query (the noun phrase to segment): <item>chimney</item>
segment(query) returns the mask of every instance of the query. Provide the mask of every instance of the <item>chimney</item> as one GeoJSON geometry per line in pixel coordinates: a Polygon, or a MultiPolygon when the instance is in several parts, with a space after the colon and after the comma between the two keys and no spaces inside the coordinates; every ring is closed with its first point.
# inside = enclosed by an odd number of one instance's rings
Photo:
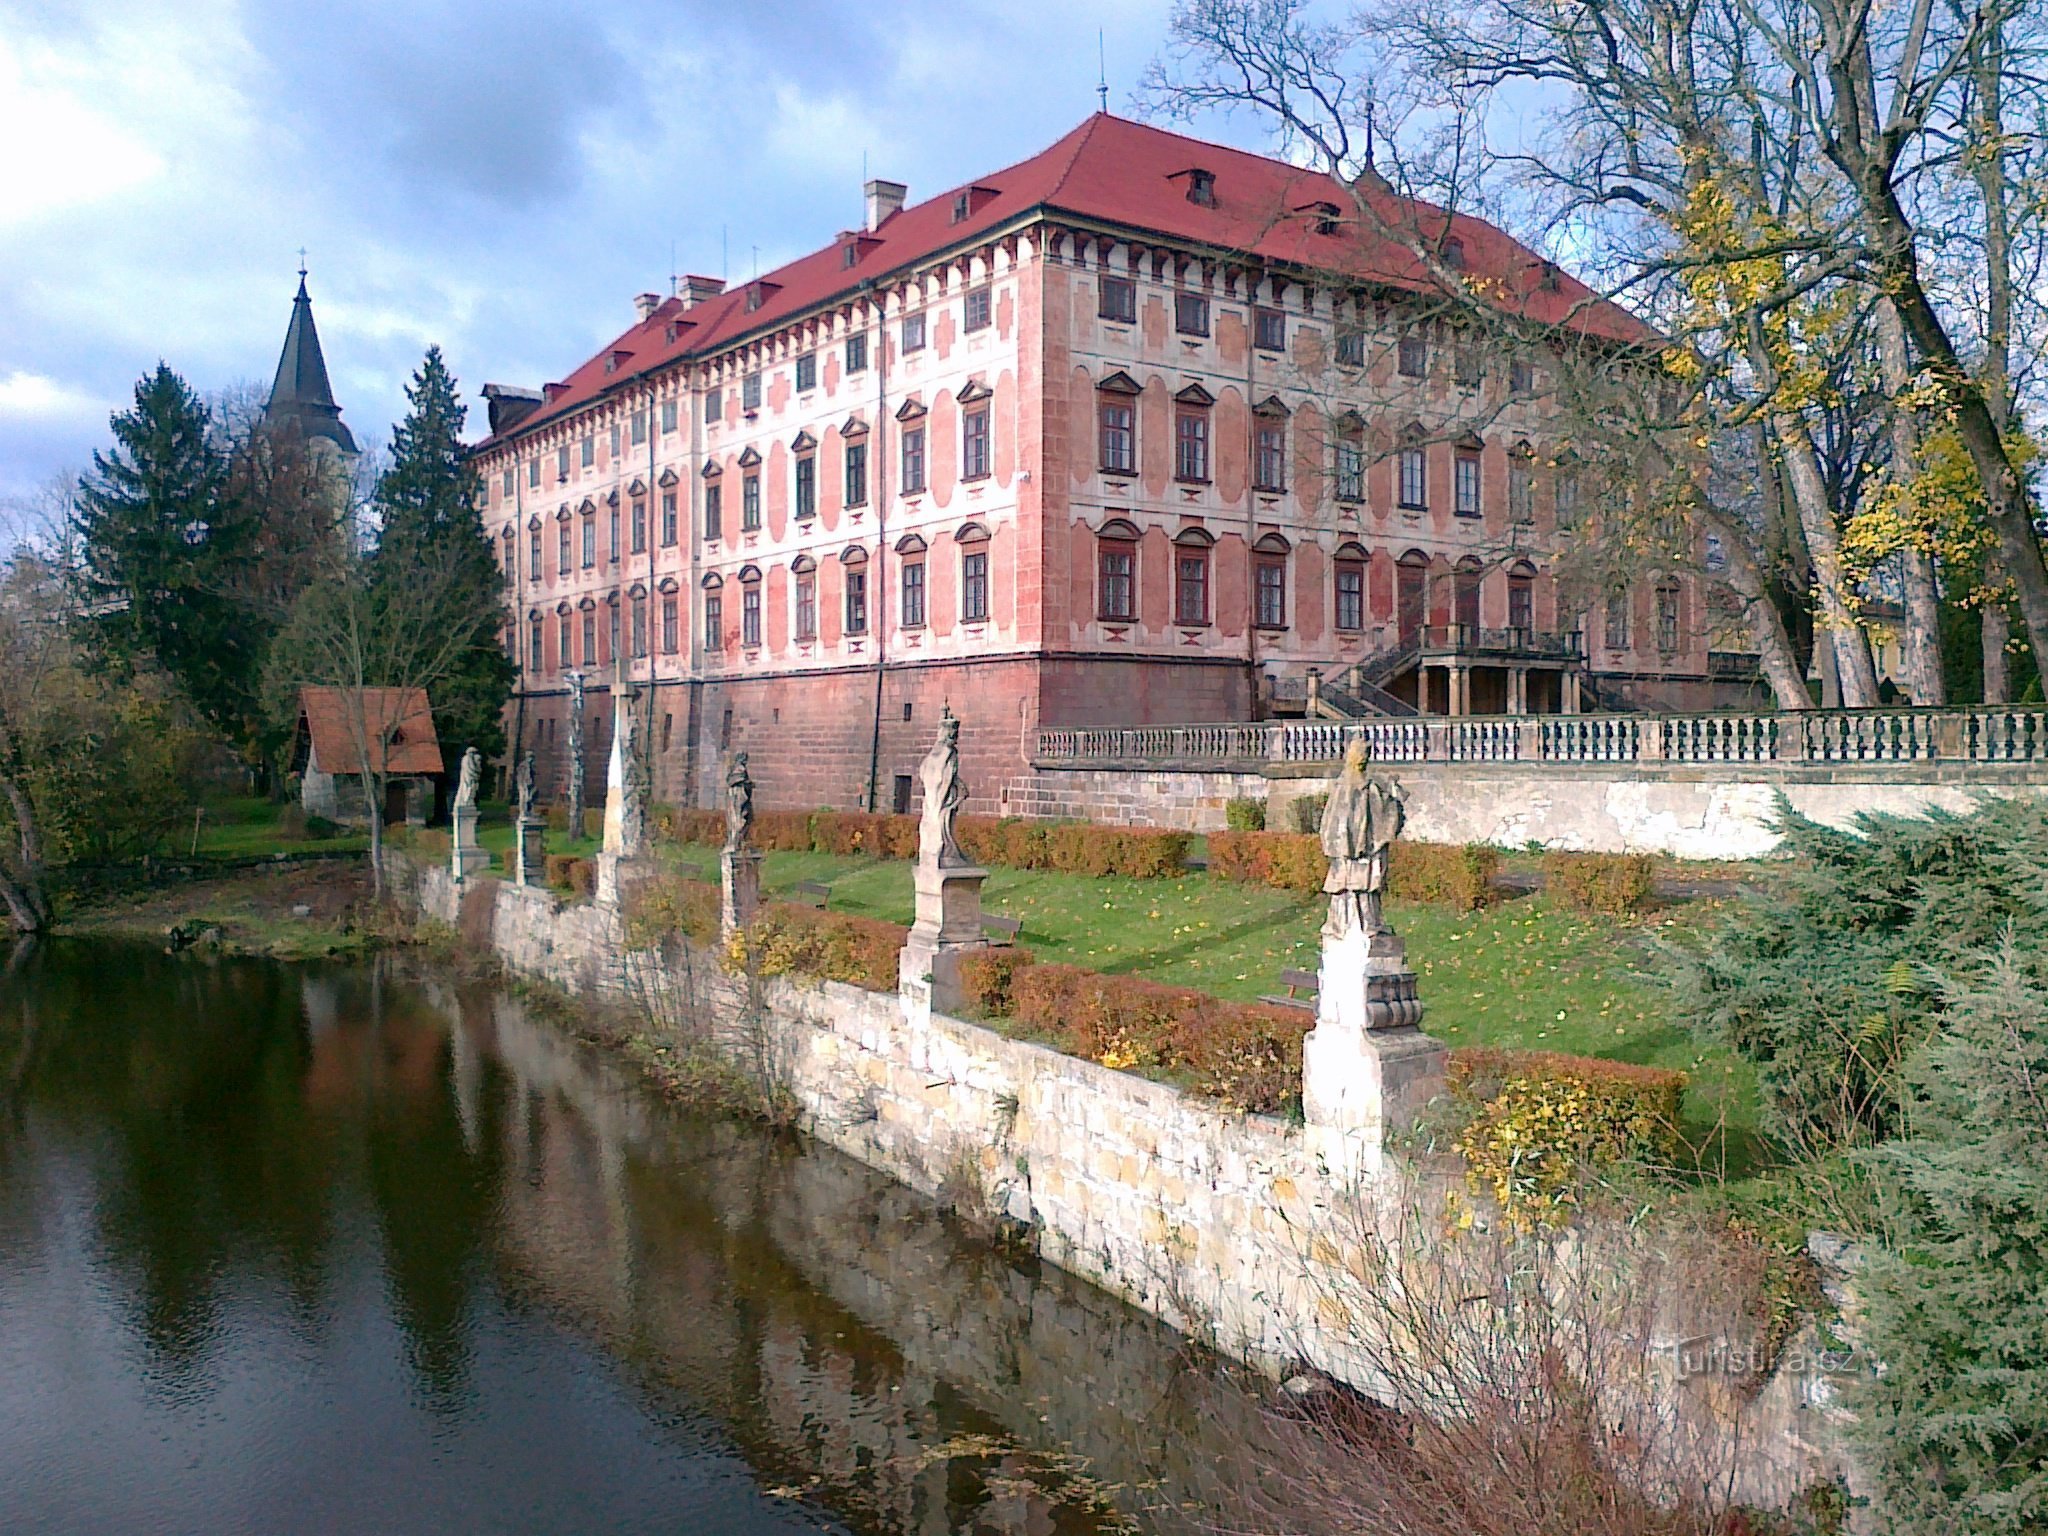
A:
{"type": "Polygon", "coordinates": [[[650,319],[662,301],[660,294],[646,292],[635,296],[633,303],[639,319],[643,322],[650,319]]]}
{"type": "Polygon", "coordinates": [[[907,185],[877,178],[865,182],[866,230],[870,233],[877,231],[884,222],[903,207],[907,194],[907,185]]]}
{"type": "Polygon", "coordinates": [[[722,293],[725,285],[723,279],[697,275],[688,275],[682,279],[680,296],[686,308],[694,307],[722,293]]]}

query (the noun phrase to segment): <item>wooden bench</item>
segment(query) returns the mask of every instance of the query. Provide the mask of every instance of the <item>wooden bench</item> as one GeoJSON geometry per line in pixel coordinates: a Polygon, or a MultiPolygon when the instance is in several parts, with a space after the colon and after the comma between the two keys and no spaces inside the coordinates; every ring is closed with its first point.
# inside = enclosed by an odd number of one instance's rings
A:
{"type": "Polygon", "coordinates": [[[991,942],[1006,945],[1015,943],[1021,931],[1021,920],[997,915],[983,914],[982,925],[984,934],[991,942]]]}
{"type": "Polygon", "coordinates": [[[1279,980],[1286,990],[1284,996],[1276,994],[1260,997],[1262,1003],[1313,1011],[1319,991],[1319,975],[1315,972],[1292,968],[1280,970],[1279,980]],[[1305,990],[1309,994],[1306,998],[1300,994],[1305,990]]]}
{"type": "Polygon", "coordinates": [[[830,885],[815,881],[802,881],[793,886],[791,898],[793,902],[824,910],[830,895],[830,885]]]}

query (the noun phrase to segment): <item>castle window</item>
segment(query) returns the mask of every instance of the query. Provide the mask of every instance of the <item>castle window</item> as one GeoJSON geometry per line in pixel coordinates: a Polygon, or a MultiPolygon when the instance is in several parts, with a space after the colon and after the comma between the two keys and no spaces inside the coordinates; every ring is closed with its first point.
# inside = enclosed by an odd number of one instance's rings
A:
{"type": "Polygon", "coordinates": [[[1180,292],[1175,295],[1176,330],[1179,334],[1193,336],[1207,336],[1209,332],[1208,299],[1202,294],[1180,292]]]}
{"type": "Polygon", "coordinates": [[[989,286],[984,285],[966,292],[963,304],[963,327],[966,332],[972,332],[987,328],[992,323],[992,293],[989,286]]]}
{"type": "Polygon", "coordinates": [[[991,472],[991,414],[989,402],[985,399],[964,408],[962,418],[962,479],[970,481],[987,478],[991,472]]]}
{"type": "Polygon", "coordinates": [[[846,372],[850,374],[865,371],[868,365],[868,335],[863,331],[848,336],[845,342],[844,352],[846,372]]]}
{"type": "Polygon", "coordinates": [[[815,388],[817,381],[817,358],[815,352],[808,352],[797,357],[795,364],[795,386],[798,392],[806,392],[815,388]]]}
{"type": "Polygon", "coordinates": [[[1098,316],[1103,319],[1127,324],[1136,322],[1136,288],[1133,279],[1104,274],[1098,280],[1098,316]]]}
{"type": "Polygon", "coordinates": [[[903,316],[900,329],[901,349],[905,354],[922,350],[926,344],[926,320],[923,312],[903,316]]]}

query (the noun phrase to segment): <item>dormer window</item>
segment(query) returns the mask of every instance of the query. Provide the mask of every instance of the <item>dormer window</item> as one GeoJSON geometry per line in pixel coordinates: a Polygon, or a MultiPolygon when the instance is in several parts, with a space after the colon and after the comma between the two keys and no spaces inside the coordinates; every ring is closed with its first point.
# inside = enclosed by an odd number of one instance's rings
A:
{"type": "Polygon", "coordinates": [[[952,212],[952,222],[957,224],[966,220],[971,212],[972,201],[969,192],[963,190],[955,195],[952,212]]]}
{"type": "Polygon", "coordinates": [[[842,250],[842,269],[851,269],[856,265],[859,259],[859,248],[856,242],[849,240],[842,250]]]}
{"type": "Polygon", "coordinates": [[[1445,265],[1455,270],[1464,270],[1466,265],[1465,245],[1460,237],[1452,236],[1443,241],[1442,255],[1445,265]]]}
{"type": "Polygon", "coordinates": [[[1199,206],[1216,207],[1215,175],[1212,171],[1201,168],[1191,168],[1181,173],[1187,178],[1186,197],[1189,202],[1199,206]]]}
{"type": "Polygon", "coordinates": [[[1318,202],[1310,206],[1309,211],[1313,220],[1314,231],[1319,235],[1331,236],[1339,233],[1341,211],[1337,205],[1327,202],[1318,202]]]}
{"type": "Polygon", "coordinates": [[[764,297],[760,283],[749,284],[746,292],[744,302],[745,311],[749,313],[757,311],[761,308],[764,297]]]}

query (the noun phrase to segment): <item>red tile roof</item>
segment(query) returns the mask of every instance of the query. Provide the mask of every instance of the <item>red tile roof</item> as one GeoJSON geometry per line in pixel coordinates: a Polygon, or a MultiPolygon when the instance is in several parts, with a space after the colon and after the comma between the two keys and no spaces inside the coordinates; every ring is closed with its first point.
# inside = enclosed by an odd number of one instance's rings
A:
{"type": "MultiPolygon", "coordinates": [[[[549,401],[504,434],[514,438],[578,408],[623,383],[678,359],[709,354],[956,245],[968,243],[1036,208],[1231,253],[1350,275],[1365,283],[1428,291],[1437,285],[1405,245],[1358,228],[1354,188],[1324,174],[1098,112],[1046,150],[1022,162],[896,212],[866,239],[858,265],[846,268],[841,240],[759,278],[760,304],[749,312],[746,283],[688,309],[671,297],[568,375],[549,401]],[[1213,207],[1189,201],[1184,172],[1199,167],[1215,174],[1213,207]],[[1336,233],[1317,233],[1315,204],[1334,204],[1340,220],[1336,233]],[[973,188],[969,216],[954,223],[956,197],[973,188]]],[[[1611,340],[1646,341],[1654,334],[1639,321],[1482,219],[1453,214],[1442,233],[1462,241],[1466,271],[1498,280],[1501,290],[1528,318],[1611,340]]],[[[1395,230],[1411,224],[1436,232],[1442,211],[1384,192],[1369,192],[1384,223],[1395,230]]]]}
{"type": "MultiPolygon", "coordinates": [[[[379,732],[397,726],[385,772],[404,775],[443,773],[444,767],[427,695],[424,689],[373,687],[362,689],[364,729],[379,732]]],[[[356,731],[349,702],[351,689],[307,686],[300,690],[300,728],[309,734],[313,758],[323,773],[355,775],[364,771],[356,740],[356,731]]]]}

